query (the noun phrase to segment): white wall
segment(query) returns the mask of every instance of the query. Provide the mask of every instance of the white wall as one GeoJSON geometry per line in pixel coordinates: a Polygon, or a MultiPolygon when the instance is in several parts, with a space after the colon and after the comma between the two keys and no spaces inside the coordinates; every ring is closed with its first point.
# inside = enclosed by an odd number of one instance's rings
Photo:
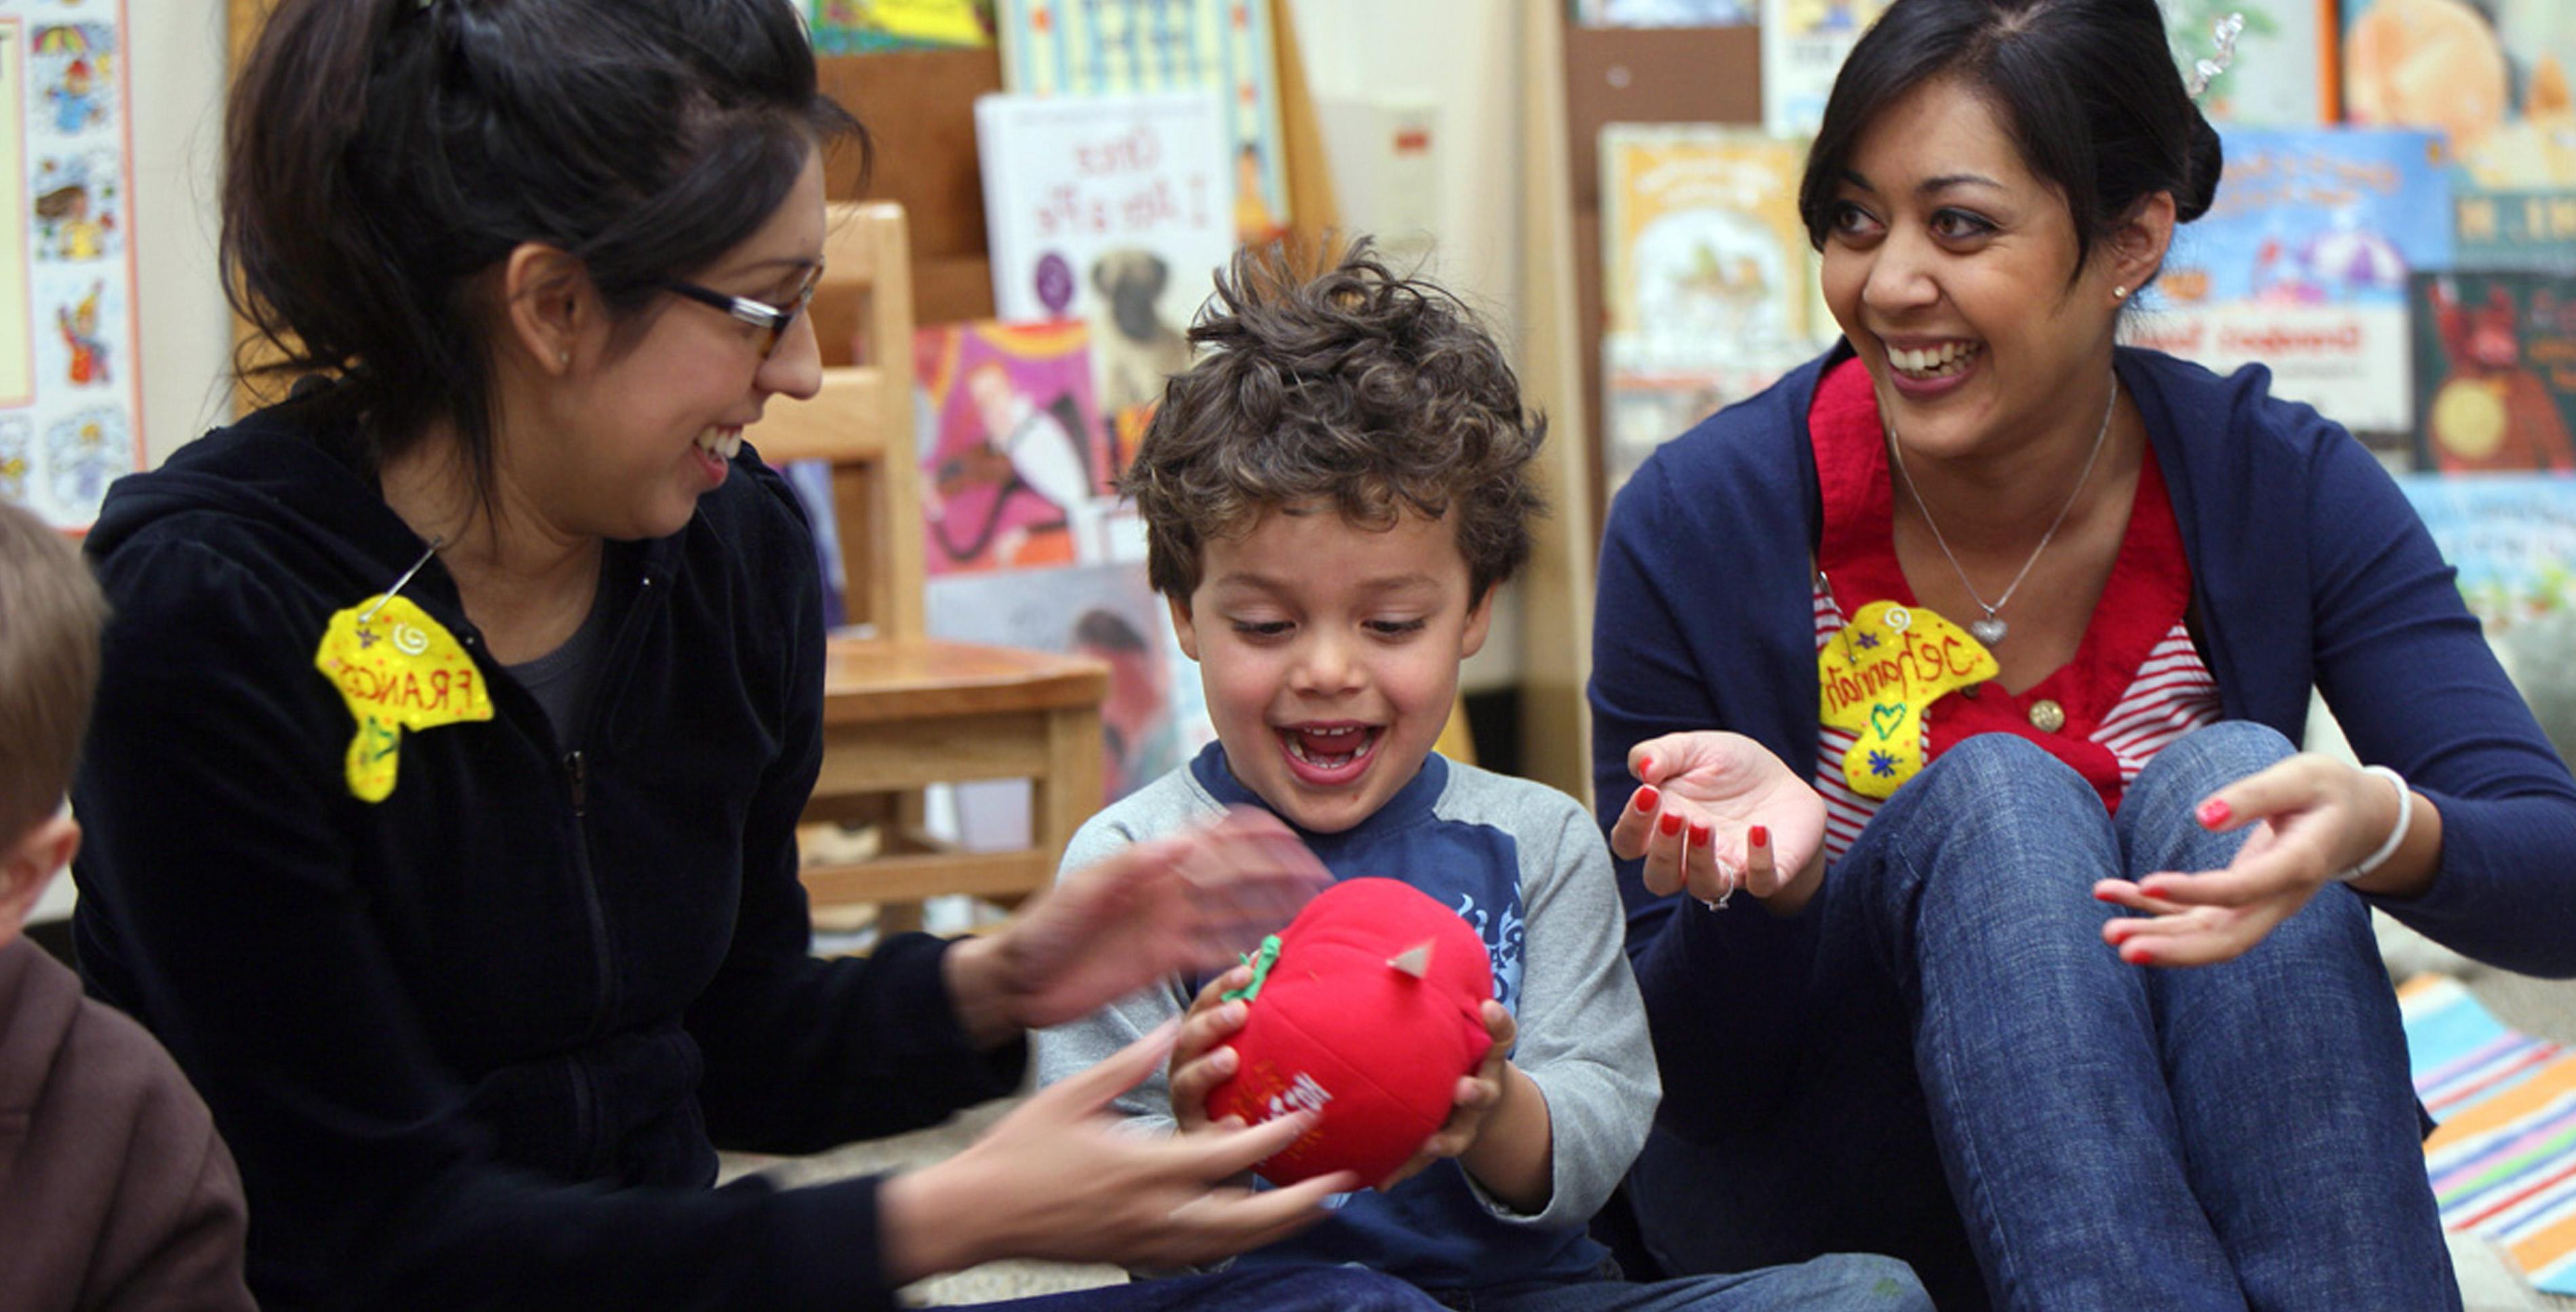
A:
{"type": "MultiPolygon", "coordinates": [[[[1440,108],[1435,143],[1439,184],[1439,221],[1432,258],[1423,271],[1478,309],[1510,345],[1520,337],[1522,235],[1520,162],[1522,122],[1517,83],[1522,60],[1521,6],[1494,0],[1289,0],[1311,94],[1318,99],[1428,99],[1440,108]]],[[[1509,686],[1520,679],[1522,635],[1517,595],[1507,590],[1484,652],[1468,663],[1461,680],[1469,691],[1509,686]]],[[[1344,207],[1344,227],[1364,232],[1371,217],[1344,207]]],[[[1559,424],[1555,441],[1580,440],[1571,424],[1559,424]]]]}
{"type": "Polygon", "coordinates": [[[133,117],[135,234],[145,437],[149,462],[157,467],[176,447],[220,420],[228,406],[230,321],[216,268],[217,164],[221,143],[220,105],[226,73],[225,6],[215,0],[127,0],[129,71],[135,104],[133,117]]]}

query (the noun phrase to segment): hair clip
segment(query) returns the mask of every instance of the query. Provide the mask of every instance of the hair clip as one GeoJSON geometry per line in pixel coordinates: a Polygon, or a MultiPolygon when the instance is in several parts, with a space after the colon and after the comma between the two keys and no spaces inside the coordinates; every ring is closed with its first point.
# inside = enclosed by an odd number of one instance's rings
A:
{"type": "Polygon", "coordinates": [[[2243,14],[2232,12],[2213,24],[2212,31],[2215,43],[2213,55],[2196,60],[2186,81],[2187,90],[2192,100],[2198,100],[2214,80],[2230,66],[2235,54],[2236,44],[2246,25],[2243,14]]]}

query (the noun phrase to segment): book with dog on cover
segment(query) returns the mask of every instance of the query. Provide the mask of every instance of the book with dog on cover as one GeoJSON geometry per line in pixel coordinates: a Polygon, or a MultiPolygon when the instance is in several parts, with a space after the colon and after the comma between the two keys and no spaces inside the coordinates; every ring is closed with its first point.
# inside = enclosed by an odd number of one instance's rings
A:
{"type": "Polygon", "coordinates": [[[1214,93],[1191,92],[1100,96],[984,96],[975,107],[997,317],[1010,322],[1079,318],[1090,323],[1097,412],[1114,433],[1120,419],[1158,400],[1168,377],[1189,363],[1185,331],[1213,290],[1215,274],[1235,249],[1233,174],[1227,162],[1229,137],[1214,93]]]}

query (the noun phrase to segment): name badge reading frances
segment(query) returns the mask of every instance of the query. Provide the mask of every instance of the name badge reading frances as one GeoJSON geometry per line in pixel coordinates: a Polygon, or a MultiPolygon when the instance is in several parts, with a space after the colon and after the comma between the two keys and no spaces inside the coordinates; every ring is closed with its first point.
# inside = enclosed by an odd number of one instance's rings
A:
{"type": "Polygon", "coordinates": [[[1822,723],[1851,731],[1856,740],[1843,759],[1844,780],[1858,794],[1883,800],[1923,768],[1929,738],[1924,716],[1930,706],[1953,690],[1998,677],[1999,667],[1993,655],[1968,632],[1928,609],[1881,601],[1865,604],[1819,655],[1822,723]]]}
{"type": "Polygon", "coordinates": [[[402,735],[453,723],[490,720],[494,712],[475,664],[451,633],[407,598],[377,596],[334,614],[316,654],[315,667],[339,689],[357,725],[345,759],[350,793],[367,802],[381,802],[395,789],[402,735]]]}

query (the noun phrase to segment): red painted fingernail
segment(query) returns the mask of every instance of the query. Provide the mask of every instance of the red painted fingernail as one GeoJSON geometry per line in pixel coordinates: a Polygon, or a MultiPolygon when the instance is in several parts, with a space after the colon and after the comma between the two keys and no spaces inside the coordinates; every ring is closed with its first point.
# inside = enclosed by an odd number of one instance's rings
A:
{"type": "Polygon", "coordinates": [[[1704,823],[1692,823],[1689,842],[1693,846],[1706,846],[1711,842],[1712,830],[1710,826],[1704,823]]]}
{"type": "Polygon", "coordinates": [[[1641,759],[1638,765],[1640,775],[1652,775],[1657,773],[1655,758],[1648,756],[1641,759]]]}
{"type": "Polygon", "coordinates": [[[1651,786],[1645,786],[1638,789],[1632,802],[1638,811],[1650,813],[1655,810],[1660,800],[1659,791],[1651,786]]]}
{"type": "Polygon", "coordinates": [[[2093,893],[2095,899],[2106,902],[2113,902],[2117,900],[2117,894],[2111,890],[2098,888],[2093,893]]]}
{"type": "Polygon", "coordinates": [[[1683,818],[1677,813],[1671,813],[1667,812],[1660,817],[1659,826],[1662,833],[1668,836],[1676,834],[1680,831],[1683,824],[1683,818]]]}
{"type": "Polygon", "coordinates": [[[2145,945],[2123,945],[2119,950],[2122,959],[2131,964],[2142,965],[2151,964],[2153,953],[2145,945]]]}
{"type": "Polygon", "coordinates": [[[1767,847],[1769,843],[1769,838],[1767,826],[1759,825],[1749,827],[1748,836],[1748,846],[1755,849],[1767,847]]]}
{"type": "Polygon", "coordinates": [[[2212,799],[2202,804],[2197,813],[2199,822],[2208,828],[2214,828],[2226,824],[2232,815],[2232,809],[2224,800],[2212,799]]]}

